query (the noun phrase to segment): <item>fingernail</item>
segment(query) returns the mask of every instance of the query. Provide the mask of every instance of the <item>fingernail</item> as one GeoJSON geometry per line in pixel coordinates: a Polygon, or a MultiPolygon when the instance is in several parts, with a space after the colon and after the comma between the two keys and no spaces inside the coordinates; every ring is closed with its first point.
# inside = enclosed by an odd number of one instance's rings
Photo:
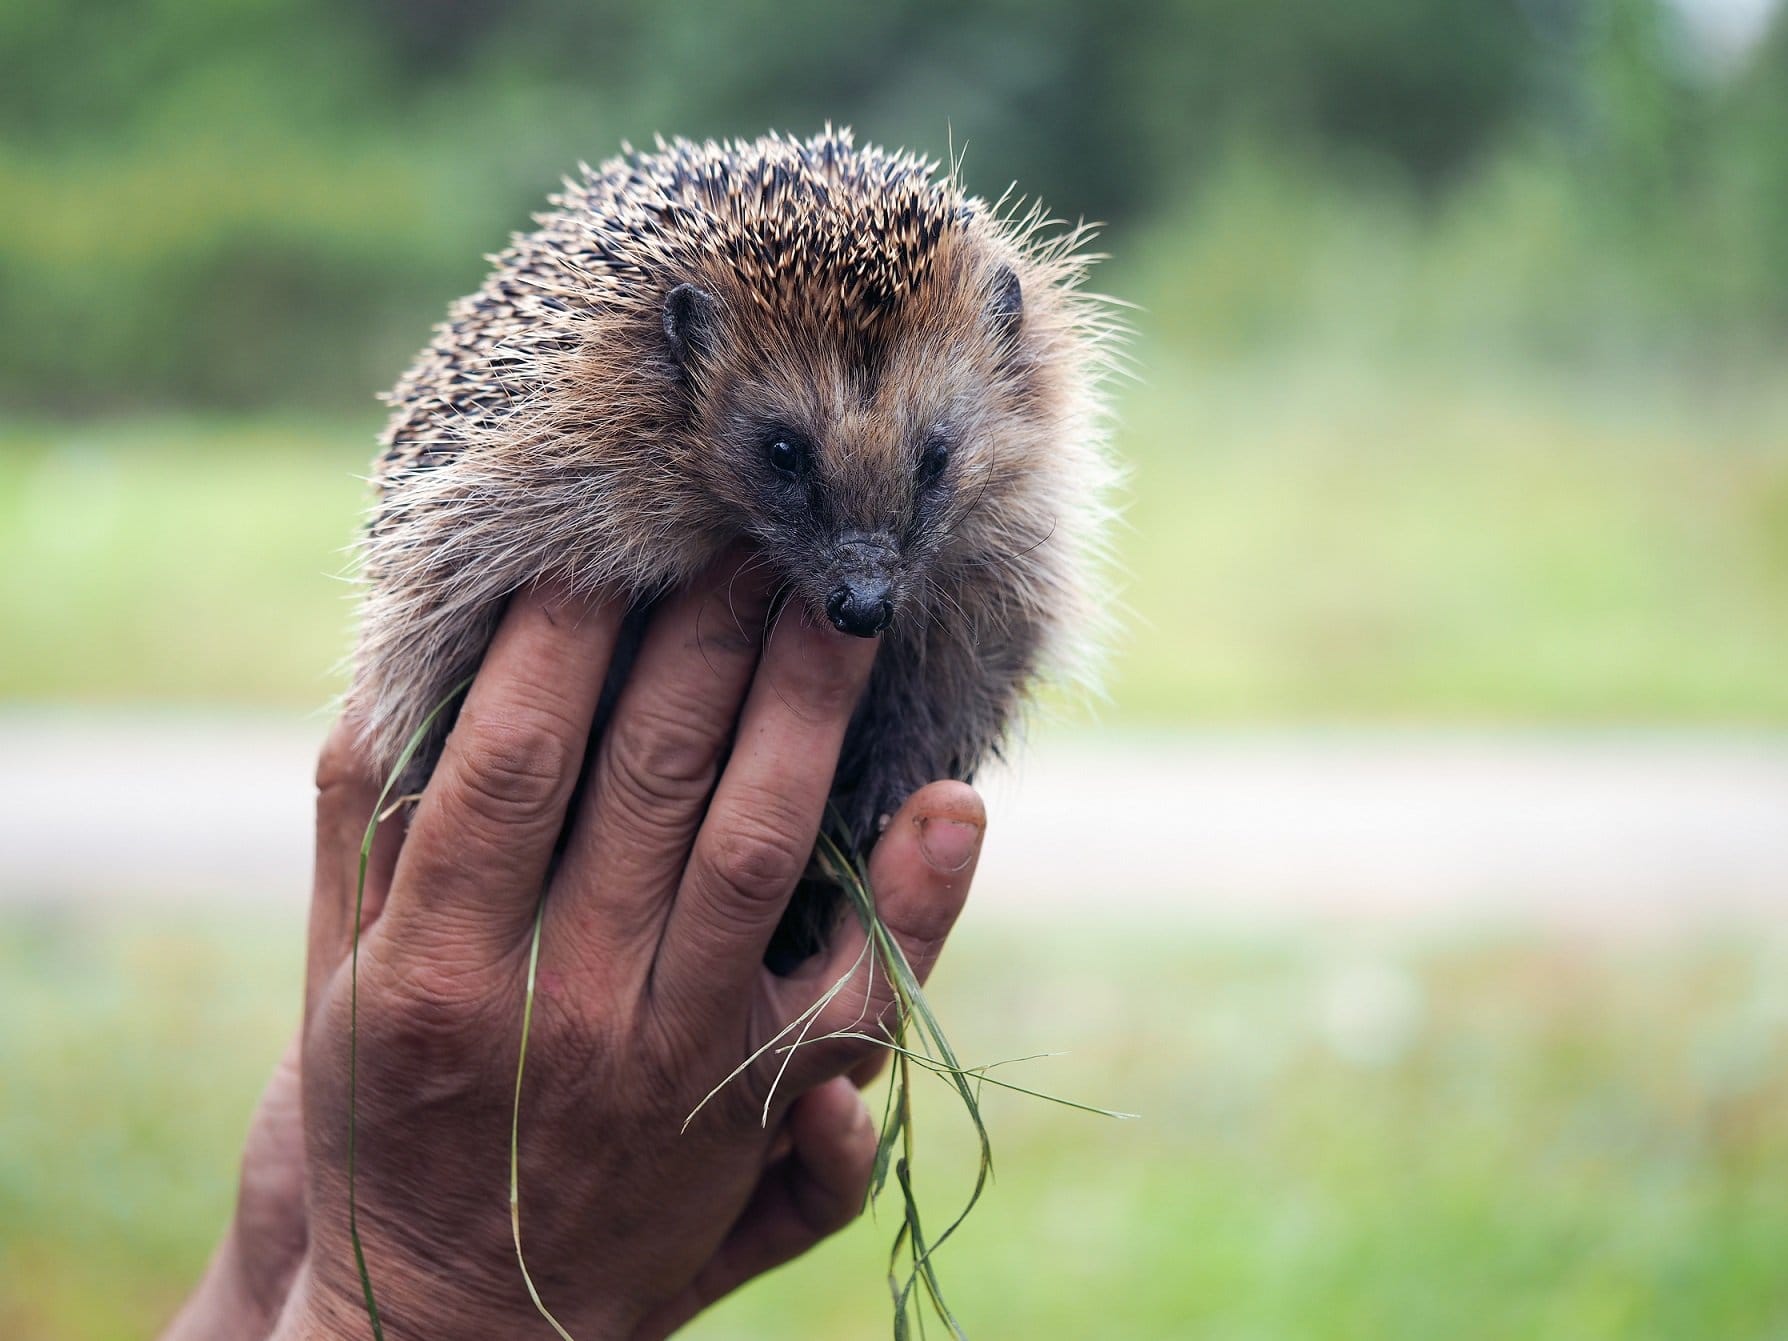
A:
{"type": "Polygon", "coordinates": [[[981,838],[980,826],[944,817],[924,817],[919,822],[920,832],[919,841],[922,854],[929,865],[941,873],[961,872],[974,858],[981,838]]]}

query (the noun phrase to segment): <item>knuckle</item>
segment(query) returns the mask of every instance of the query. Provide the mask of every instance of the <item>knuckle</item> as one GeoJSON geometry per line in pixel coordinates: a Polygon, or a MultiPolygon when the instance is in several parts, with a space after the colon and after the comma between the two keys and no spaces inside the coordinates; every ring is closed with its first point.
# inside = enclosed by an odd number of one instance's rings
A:
{"type": "Polygon", "coordinates": [[[542,719],[479,720],[464,726],[470,734],[459,779],[466,804],[480,817],[500,826],[536,821],[555,807],[574,768],[573,750],[564,733],[542,719]]]}
{"type": "Polygon", "coordinates": [[[370,1040],[391,1055],[430,1065],[445,1065],[473,1049],[482,1034],[481,979],[462,965],[457,966],[443,958],[409,959],[384,965],[361,1015],[370,1040]]]}
{"type": "Polygon", "coordinates": [[[620,714],[613,725],[603,779],[626,800],[648,815],[664,806],[684,810],[704,799],[712,785],[718,758],[717,743],[690,724],[659,712],[638,709],[620,714]]]}
{"type": "Polygon", "coordinates": [[[363,781],[365,771],[362,766],[357,745],[358,733],[344,718],[331,731],[320,751],[314,777],[316,790],[321,797],[363,781]]]}
{"type": "Polygon", "coordinates": [[[725,888],[751,904],[778,902],[789,893],[805,865],[808,845],[797,836],[801,827],[794,817],[776,811],[784,809],[764,802],[754,813],[735,817],[716,833],[711,870],[725,888]]]}

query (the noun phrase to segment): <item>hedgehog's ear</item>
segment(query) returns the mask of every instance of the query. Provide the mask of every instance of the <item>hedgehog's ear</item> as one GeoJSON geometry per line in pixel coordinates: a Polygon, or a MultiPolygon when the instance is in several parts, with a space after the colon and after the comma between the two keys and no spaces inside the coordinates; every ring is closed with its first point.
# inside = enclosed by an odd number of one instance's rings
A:
{"type": "Polygon", "coordinates": [[[1016,338],[1022,324],[1024,303],[1021,283],[1015,271],[1009,266],[1001,266],[994,276],[984,310],[992,330],[1001,341],[1009,341],[1016,338]]]}
{"type": "Polygon", "coordinates": [[[687,367],[691,357],[708,352],[712,347],[718,324],[718,302],[712,295],[694,284],[684,283],[672,289],[665,299],[662,316],[663,328],[672,353],[679,366],[687,367]]]}

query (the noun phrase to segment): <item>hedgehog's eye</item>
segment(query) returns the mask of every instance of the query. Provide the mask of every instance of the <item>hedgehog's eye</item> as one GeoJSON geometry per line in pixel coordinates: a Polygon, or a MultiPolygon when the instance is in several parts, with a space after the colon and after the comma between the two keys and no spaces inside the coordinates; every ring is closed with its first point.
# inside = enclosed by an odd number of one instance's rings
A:
{"type": "Polygon", "coordinates": [[[807,472],[810,462],[810,451],[806,443],[798,435],[784,431],[776,431],[767,435],[764,442],[764,451],[769,464],[781,474],[790,479],[798,479],[807,472]]]}
{"type": "Polygon", "coordinates": [[[918,467],[918,479],[921,486],[928,486],[937,480],[947,467],[950,456],[950,448],[948,442],[940,438],[933,438],[927,444],[921,455],[918,467]]]}

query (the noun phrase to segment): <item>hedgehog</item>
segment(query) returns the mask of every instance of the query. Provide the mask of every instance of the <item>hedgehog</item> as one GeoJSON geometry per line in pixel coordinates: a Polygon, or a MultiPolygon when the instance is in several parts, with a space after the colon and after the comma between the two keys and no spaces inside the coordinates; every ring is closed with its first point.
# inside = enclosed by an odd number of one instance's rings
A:
{"type": "MultiPolygon", "coordinates": [[[[457,303],[387,399],[393,408],[373,469],[375,497],[363,540],[361,625],[348,701],[376,763],[390,769],[427,717],[477,666],[509,595],[543,576],[628,596],[632,637],[655,601],[741,541],[776,569],[783,592],[778,609],[881,640],[870,681],[848,729],[831,795],[850,839],[864,853],[909,792],[938,777],[969,779],[1003,748],[1040,682],[1085,679],[1107,603],[1099,586],[1111,483],[1104,392],[1118,328],[1102,299],[1083,291],[1089,228],[1060,226],[1042,211],[968,196],[953,164],[854,143],[850,131],[829,128],[815,137],[722,142],[660,141],[569,176],[532,232],[515,235],[480,288],[457,303]]],[[[824,935],[823,895],[804,890],[807,931],[778,939],[786,962],[812,951],[824,935]]],[[[444,718],[414,753],[402,785],[414,791],[433,768],[450,722],[444,718]]],[[[627,664],[617,655],[606,702],[627,664]]]]}

